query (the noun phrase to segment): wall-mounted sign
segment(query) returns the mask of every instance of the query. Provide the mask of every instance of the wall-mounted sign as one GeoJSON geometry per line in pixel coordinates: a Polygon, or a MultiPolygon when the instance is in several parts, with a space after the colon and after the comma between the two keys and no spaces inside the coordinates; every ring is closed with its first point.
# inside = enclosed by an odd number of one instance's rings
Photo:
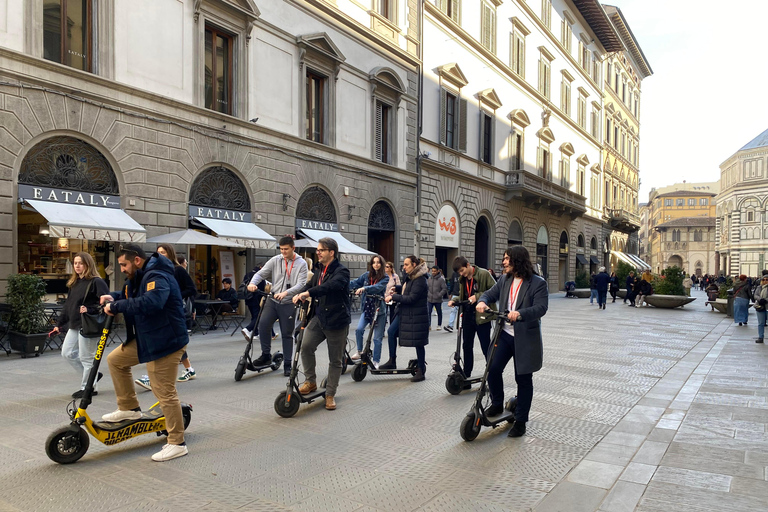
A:
{"type": "Polygon", "coordinates": [[[189,216],[194,217],[216,219],[251,223],[251,213],[249,212],[237,211],[225,209],[218,209],[214,208],[189,205],[189,216]]]}
{"type": "Polygon", "coordinates": [[[310,229],[326,231],[339,231],[338,224],[329,222],[314,221],[305,219],[300,219],[296,218],[296,229],[310,229]]]}
{"type": "Polygon", "coordinates": [[[143,243],[146,239],[146,232],[123,231],[95,228],[49,225],[50,237],[71,239],[88,240],[98,240],[111,242],[138,243],[143,243]]]}
{"type": "Polygon", "coordinates": [[[435,240],[435,246],[442,247],[458,248],[460,240],[459,225],[460,224],[459,217],[455,209],[449,204],[445,204],[439,211],[435,227],[436,231],[435,240]]]}
{"type": "Polygon", "coordinates": [[[232,242],[237,243],[246,248],[261,249],[275,249],[276,245],[275,241],[262,240],[248,239],[237,238],[231,237],[220,237],[226,240],[232,242]]]}
{"type": "Polygon", "coordinates": [[[81,192],[40,186],[36,186],[24,184],[18,184],[19,199],[28,199],[52,202],[73,204],[111,208],[120,208],[120,200],[118,196],[85,192],[81,192]]]}
{"type": "Polygon", "coordinates": [[[234,256],[232,251],[219,251],[220,269],[221,275],[221,279],[228,278],[233,282],[231,283],[236,283],[234,267],[234,256]]]}

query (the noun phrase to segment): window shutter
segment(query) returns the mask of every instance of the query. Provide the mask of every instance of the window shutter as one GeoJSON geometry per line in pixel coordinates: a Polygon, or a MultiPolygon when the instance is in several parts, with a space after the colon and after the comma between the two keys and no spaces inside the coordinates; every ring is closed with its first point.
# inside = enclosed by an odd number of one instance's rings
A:
{"type": "Polygon", "coordinates": [[[481,42],[486,48],[491,49],[491,43],[490,45],[491,35],[491,11],[490,7],[486,4],[482,2],[482,31],[481,42]]]}
{"type": "Polygon", "coordinates": [[[440,105],[439,109],[440,113],[439,129],[440,131],[439,136],[440,144],[446,145],[446,123],[447,101],[447,93],[445,89],[441,88],[440,91],[440,105]]]}
{"type": "Polygon", "coordinates": [[[494,160],[495,134],[495,115],[492,115],[490,123],[490,133],[486,135],[490,138],[489,145],[490,149],[490,153],[489,164],[493,166],[495,159],[494,160]]]}
{"type": "Polygon", "coordinates": [[[450,0],[437,0],[437,6],[442,12],[446,13],[447,11],[447,2],[450,0]]]}
{"type": "Polygon", "coordinates": [[[538,175],[543,176],[542,152],[542,148],[538,146],[537,151],[537,165],[538,175]]]}
{"type": "Polygon", "coordinates": [[[485,139],[487,135],[485,132],[485,116],[481,110],[479,117],[479,149],[478,158],[482,163],[484,155],[485,139]]]}
{"type": "Polygon", "coordinates": [[[451,18],[452,18],[454,22],[458,23],[460,22],[459,13],[459,0],[445,0],[451,2],[451,18]]]}
{"type": "Polygon", "coordinates": [[[458,151],[466,153],[467,149],[467,100],[462,98],[458,98],[459,106],[459,113],[457,121],[459,138],[458,145],[458,151]]]}
{"type": "Polygon", "coordinates": [[[375,108],[375,121],[374,136],[375,158],[378,161],[383,161],[382,134],[383,127],[382,124],[382,118],[383,108],[381,102],[376,101],[375,108]]]}

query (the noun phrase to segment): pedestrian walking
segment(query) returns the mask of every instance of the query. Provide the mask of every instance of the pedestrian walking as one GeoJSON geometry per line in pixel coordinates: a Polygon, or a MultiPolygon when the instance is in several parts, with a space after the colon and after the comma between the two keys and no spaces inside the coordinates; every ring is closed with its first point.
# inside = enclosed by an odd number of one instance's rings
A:
{"type": "MultiPolygon", "coordinates": [[[[385,266],[385,271],[389,278],[385,291],[385,296],[391,294],[396,287],[401,285],[400,277],[397,272],[395,272],[394,262],[387,262],[385,266]]],[[[387,306],[388,311],[388,315],[389,323],[391,324],[394,318],[395,314],[395,306],[387,306]]]]}
{"type": "Polygon", "coordinates": [[[693,279],[690,277],[686,276],[683,280],[682,284],[687,296],[690,296],[691,290],[693,286],[693,279]]]}
{"type": "MultiPolygon", "coordinates": [[[[428,271],[426,263],[414,255],[410,255],[404,259],[404,269],[407,275],[399,293],[395,293],[386,297],[386,301],[396,303],[398,307],[398,316],[390,328],[389,335],[390,359],[387,363],[386,369],[396,369],[396,346],[393,347],[392,328],[398,328],[397,335],[394,339],[396,344],[398,337],[401,347],[415,347],[417,356],[417,370],[411,381],[416,382],[424,381],[426,369],[425,347],[429,342],[429,329],[427,300],[428,288],[426,275],[428,271]]],[[[385,368],[384,364],[379,368],[385,368]]]]}
{"type": "Polygon", "coordinates": [[[473,370],[474,358],[474,344],[476,335],[479,340],[483,356],[487,357],[491,334],[492,318],[484,315],[476,310],[476,305],[482,295],[496,284],[488,271],[470,263],[464,256],[458,256],[453,263],[453,267],[460,275],[458,294],[451,298],[448,305],[452,307],[456,302],[469,301],[468,305],[463,306],[462,315],[462,346],[464,366],[463,370],[466,378],[469,379],[473,370]]]}
{"type": "MultiPolygon", "coordinates": [[[[327,340],[329,362],[326,391],[326,410],[336,410],[335,398],[342,369],[342,361],[351,319],[351,304],[349,291],[350,281],[350,272],[338,259],[338,244],[334,239],[325,237],[318,240],[317,250],[318,260],[312,281],[304,286],[303,290],[292,298],[293,304],[310,299],[314,301],[312,307],[314,314],[305,328],[301,354],[301,358],[305,379],[299,389],[300,394],[307,394],[316,390],[316,361],[315,352],[320,344],[327,340]]],[[[281,331],[283,326],[281,319],[281,331]]]]}
{"type": "Polygon", "coordinates": [[[755,303],[755,309],[757,316],[758,338],[754,341],[757,343],[764,343],[764,332],[766,321],[768,318],[768,294],[768,275],[763,275],[761,278],[760,285],[752,296],[755,303]]]}
{"type": "MultiPolygon", "coordinates": [[[[90,254],[85,252],[77,252],[72,261],[73,271],[67,283],[69,292],[58,319],[57,325],[52,329],[51,334],[58,334],[63,330],[68,329],[62,345],[62,356],[81,377],[81,384],[78,390],[72,394],[72,398],[81,398],[87,382],[99,341],[99,337],[85,337],[81,332],[81,322],[82,314],[97,314],[100,296],[108,293],[109,289],[106,283],[97,272],[95,262],[90,254]]],[[[94,395],[99,394],[96,390],[98,382],[94,383],[94,395]]]]}
{"type": "Polygon", "coordinates": [[[488,381],[492,405],[486,410],[486,415],[490,417],[500,414],[503,410],[504,396],[503,372],[510,360],[514,357],[514,371],[517,388],[517,404],[515,410],[515,420],[507,437],[519,437],[525,434],[533,396],[533,374],[541,369],[543,360],[543,346],[541,330],[541,318],[546,314],[548,307],[548,289],[546,281],[542,278],[533,274],[533,268],[528,251],[522,246],[518,245],[507,248],[503,261],[506,272],[493,287],[481,296],[477,308],[478,313],[485,311],[489,305],[499,301],[499,311],[508,311],[508,321],[500,333],[494,359],[489,370],[488,381]]]}
{"type": "Polygon", "coordinates": [[[748,312],[749,302],[752,296],[746,275],[743,274],[738,276],[738,280],[733,284],[733,298],[734,296],[733,309],[734,323],[738,322],[739,326],[747,325],[748,321],[748,312]]]}
{"type": "Polygon", "coordinates": [[[618,278],[615,272],[612,272],[610,276],[609,288],[609,292],[612,297],[612,303],[615,303],[618,291],[619,291],[619,283],[618,278]]]}
{"type": "MultiPolygon", "coordinates": [[[[249,311],[250,317],[249,322],[241,331],[246,341],[250,341],[254,329],[257,328],[256,322],[261,308],[261,303],[262,297],[254,293],[247,290],[247,288],[256,273],[261,270],[262,266],[255,265],[250,272],[245,275],[241,285],[245,285],[244,302],[249,311]]],[[[262,280],[257,287],[258,290],[263,292],[266,288],[267,280],[262,280]]],[[[258,335],[258,329],[255,334],[258,335]]]]}
{"type": "Polygon", "coordinates": [[[596,274],[595,272],[592,272],[590,278],[590,305],[592,305],[594,300],[598,300],[598,306],[599,304],[598,293],[595,280],[596,274]]]}
{"type": "Polygon", "coordinates": [[[625,297],[623,303],[627,303],[629,297],[630,297],[633,284],[634,284],[634,275],[635,277],[634,271],[630,271],[625,281],[626,292],[625,297]]]}
{"type": "MultiPolygon", "coordinates": [[[[389,276],[385,271],[385,259],[378,254],[370,258],[366,272],[350,283],[350,290],[361,297],[361,314],[358,325],[355,331],[357,347],[357,352],[351,355],[352,360],[358,360],[363,349],[363,339],[366,326],[372,324],[377,308],[382,312],[386,311],[386,306],[383,299],[371,299],[369,295],[378,295],[383,297],[389,281],[389,276]]],[[[377,320],[376,325],[370,325],[374,332],[373,338],[374,346],[372,361],[374,367],[378,368],[380,361],[382,344],[386,323],[386,316],[382,314],[377,320]]]]}
{"type": "Polygon", "coordinates": [[[100,300],[106,313],[112,315],[123,312],[126,322],[127,340],[108,355],[107,360],[117,398],[118,410],[102,417],[102,421],[117,423],[126,420],[138,420],[142,415],[134,387],[131,367],[141,363],[146,363],[153,390],[165,417],[168,443],[157,453],[152,456],[152,461],[165,461],[186,455],[188,451],[185,441],[182,411],[176,388],[179,363],[189,341],[180,289],[174,276],[174,265],[170,260],[156,253],[147,258],[141,246],[130,244],[122,247],[117,260],[127,279],[123,291],[101,296],[100,300]]]}
{"type": "Polygon", "coordinates": [[[599,309],[605,309],[607,296],[608,288],[610,281],[610,277],[606,271],[605,266],[600,266],[598,274],[594,278],[595,288],[597,292],[598,298],[598,305],[599,309]]]}
{"type": "Polygon", "coordinates": [[[446,281],[439,267],[435,265],[431,269],[431,273],[428,280],[428,305],[430,329],[431,331],[432,310],[437,309],[437,325],[436,330],[441,330],[442,326],[442,312],[443,298],[448,295],[446,281]]]}

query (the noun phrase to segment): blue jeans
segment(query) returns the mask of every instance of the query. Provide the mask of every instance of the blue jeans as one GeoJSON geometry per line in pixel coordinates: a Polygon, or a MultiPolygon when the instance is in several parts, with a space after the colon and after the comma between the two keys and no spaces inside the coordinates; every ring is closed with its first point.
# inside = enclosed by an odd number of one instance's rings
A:
{"type": "MultiPolygon", "coordinates": [[[[375,324],[373,340],[374,345],[373,356],[373,361],[378,363],[380,360],[382,344],[386,323],[386,318],[383,308],[375,324]]],[[[356,332],[357,349],[359,353],[363,351],[363,340],[365,329],[370,322],[366,321],[364,313],[360,318],[356,332]]]]}
{"type": "MultiPolygon", "coordinates": [[[[515,338],[502,330],[500,334],[495,354],[489,371],[488,382],[492,405],[503,405],[504,395],[503,372],[509,361],[515,356],[515,338]]],[[[517,384],[517,405],[515,411],[515,420],[521,422],[527,422],[529,418],[529,413],[532,402],[533,388],[532,373],[524,374],[518,374],[515,364],[515,380],[517,384]]]]}
{"type": "Polygon", "coordinates": [[[596,289],[591,289],[590,292],[590,304],[594,303],[593,302],[593,300],[599,300],[598,297],[598,293],[596,289]]]}
{"type": "Polygon", "coordinates": [[[758,326],[758,337],[763,340],[766,320],[768,319],[768,311],[760,311],[756,310],[758,326]]]}
{"type": "MultiPolygon", "coordinates": [[[[67,360],[76,371],[80,372],[82,377],[80,389],[84,389],[86,385],[90,371],[93,365],[95,355],[99,342],[99,338],[85,338],[79,334],[79,329],[74,329],[70,328],[67,332],[62,347],[62,357],[67,360]]],[[[94,390],[97,390],[97,382],[94,382],[94,390]]]]}
{"type": "Polygon", "coordinates": [[[453,328],[455,327],[455,323],[456,317],[458,313],[458,306],[452,308],[451,309],[447,326],[448,325],[453,328]]]}
{"type": "Polygon", "coordinates": [[[602,305],[606,303],[607,295],[607,290],[599,290],[597,291],[598,299],[598,305],[602,305]]]}

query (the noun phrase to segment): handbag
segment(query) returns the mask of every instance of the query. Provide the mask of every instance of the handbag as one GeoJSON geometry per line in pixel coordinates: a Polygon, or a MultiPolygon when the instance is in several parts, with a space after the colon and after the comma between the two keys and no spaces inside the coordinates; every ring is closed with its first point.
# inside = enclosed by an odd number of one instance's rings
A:
{"type": "MultiPolygon", "coordinates": [[[[81,324],[80,335],[87,338],[100,337],[108,315],[101,309],[98,313],[94,314],[86,312],[81,314],[81,324]]],[[[83,298],[84,303],[91,289],[94,277],[89,282],[83,298]]]]}
{"type": "Polygon", "coordinates": [[[187,318],[191,318],[193,314],[194,310],[194,300],[192,297],[188,297],[184,299],[184,304],[185,314],[187,318]]]}

